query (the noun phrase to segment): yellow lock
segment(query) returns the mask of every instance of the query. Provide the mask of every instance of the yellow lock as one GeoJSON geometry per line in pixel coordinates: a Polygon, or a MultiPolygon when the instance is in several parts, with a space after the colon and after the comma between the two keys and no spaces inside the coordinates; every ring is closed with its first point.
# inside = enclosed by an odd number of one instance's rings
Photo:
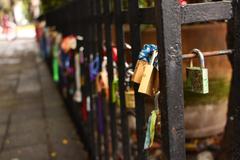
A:
{"type": "Polygon", "coordinates": [[[157,69],[153,66],[155,59],[156,58],[158,54],[157,51],[154,51],[152,56],[151,59],[150,64],[147,64],[143,73],[143,76],[139,87],[138,92],[149,95],[149,96],[153,96],[156,91],[157,91],[158,87],[158,84],[156,89],[156,83],[158,80],[158,73],[157,69]]]}
{"type": "Polygon", "coordinates": [[[134,109],[135,107],[135,94],[134,90],[130,89],[130,90],[125,91],[126,106],[126,108],[130,109],[134,109]]]}
{"type": "Polygon", "coordinates": [[[149,63],[146,61],[142,60],[138,60],[136,64],[136,66],[134,70],[134,73],[132,77],[132,81],[139,84],[141,82],[145,68],[145,66],[149,63]]]}

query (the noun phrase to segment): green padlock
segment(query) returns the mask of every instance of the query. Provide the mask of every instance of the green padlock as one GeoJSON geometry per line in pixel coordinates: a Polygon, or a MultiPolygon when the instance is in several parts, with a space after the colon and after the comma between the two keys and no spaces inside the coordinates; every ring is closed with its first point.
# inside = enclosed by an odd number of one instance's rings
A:
{"type": "Polygon", "coordinates": [[[192,53],[194,53],[198,55],[200,62],[200,67],[193,66],[193,63],[191,58],[190,67],[187,67],[186,71],[187,73],[187,89],[190,91],[197,93],[205,94],[209,93],[208,75],[208,70],[209,69],[205,68],[204,56],[203,54],[200,50],[196,49],[193,49],[192,53]]]}

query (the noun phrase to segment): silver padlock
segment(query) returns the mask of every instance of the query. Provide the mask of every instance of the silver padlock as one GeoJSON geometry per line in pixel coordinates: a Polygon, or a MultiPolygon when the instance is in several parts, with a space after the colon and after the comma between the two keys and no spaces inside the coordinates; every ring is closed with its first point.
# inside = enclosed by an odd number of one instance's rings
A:
{"type": "Polygon", "coordinates": [[[193,49],[192,53],[194,53],[198,55],[200,62],[200,67],[193,66],[192,58],[190,62],[190,67],[188,67],[186,68],[187,76],[187,86],[188,90],[197,93],[206,94],[209,92],[208,75],[208,69],[206,68],[205,67],[204,55],[203,54],[200,50],[196,49],[193,49]]]}

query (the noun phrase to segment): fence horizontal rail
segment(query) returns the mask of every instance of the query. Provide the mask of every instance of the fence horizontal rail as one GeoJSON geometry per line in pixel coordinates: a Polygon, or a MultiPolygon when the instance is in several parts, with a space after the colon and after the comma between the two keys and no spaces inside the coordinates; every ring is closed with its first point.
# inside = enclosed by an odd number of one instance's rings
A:
{"type": "MultiPolygon", "coordinates": [[[[227,50],[221,50],[217,51],[203,52],[203,56],[206,57],[218,56],[225,55],[229,55],[233,53],[233,50],[229,49],[227,50]]],[[[191,54],[183,54],[182,57],[184,59],[196,58],[198,56],[195,54],[189,53],[191,54]]]]}
{"type": "Polygon", "coordinates": [[[206,22],[216,20],[227,20],[231,18],[232,18],[233,14],[232,13],[232,6],[231,2],[225,2],[211,2],[205,3],[189,4],[185,6],[181,7],[181,18],[182,24],[186,24],[198,22],[206,22]]]}

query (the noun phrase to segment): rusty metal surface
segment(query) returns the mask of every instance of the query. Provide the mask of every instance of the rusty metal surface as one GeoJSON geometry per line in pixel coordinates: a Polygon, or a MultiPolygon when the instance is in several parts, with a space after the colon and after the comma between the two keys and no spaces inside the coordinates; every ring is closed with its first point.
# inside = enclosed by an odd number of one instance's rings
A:
{"type": "Polygon", "coordinates": [[[117,67],[119,79],[119,88],[120,88],[119,92],[120,98],[121,118],[121,125],[123,140],[123,155],[125,160],[130,160],[131,158],[130,140],[130,136],[127,118],[126,104],[125,101],[125,87],[126,87],[124,83],[125,79],[125,64],[124,45],[124,39],[123,24],[123,20],[121,16],[122,9],[121,0],[114,0],[114,14],[115,18],[116,34],[116,41],[118,53],[118,62],[117,67]]]}
{"type": "Polygon", "coordinates": [[[160,100],[161,116],[162,126],[161,130],[162,134],[162,142],[164,154],[164,157],[169,160],[186,160],[185,145],[184,122],[184,111],[183,88],[182,70],[181,39],[181,13],[180,6],[176,0],[156,0],[156,17],[157,35],[157,39],[158,49],[160,54],[159,59],[160,75],[160,83],[161,81],[160,89],[161,93],[160,100]]]}
{"type": "MultiPolygon", "coordinates": [[[[112,50],[111,41],[112,43],[111,30],[111,19],[108,17],[112,16],[110,15],[110,11],[109,0],[103,0],[103,13],[104,17],[107,17],[104,20],[104,25],[105,39],[105,43],[107,51],[107,65],[108,77],[109,93],[113,92],[112,91],[113,73],[113,65],[112,50]]],[[[111,136],[112,152],[112,156],[114,160],[117,158],[117,156],[116,158],[118,144],[117,140],[117,136],[116,117],[116,103],[115,105],[112,101],[112,94],[110,94],[109,97],[109,103],[108,105],[110,113],[111,125],[111,136]]]]}
{"type": "Polygon", "coordinates": [[[238,160],[240,159],[240,141],[239,137],[240,133],[240,127],[239,123],[240,119],[240,96],[239,92],[240,82],[240,38],[240,30],[239,32],[240,24],[240,3],[238,0],[234,0],[232,1],[233,7],[233,18],[228,24],[228,32],[229,34],[227,38],[228,42],[228,46],[229,48],[233,48],[235,50],[232,55],[229,56],[230,61],[233,69],[232,79],[231,83],[229,100],[228,109],[228,114],[226,130],[224,137],[222,152],[223,151],[221,158],[223,160],[227,159],[238,160]]]}
{"type": "MultiPolygon", "coordinates": [[[[229,49],[227,50],[213,51],[207,52],[203,52],[204,57],[221,56],[222,55],[229,55],[233,53],[233,50],[229,49]]],[[[189,53],[191,54],[183,54],[182,57],[183,59],[187,59],[196,58],[197,57],[196,54],[189,53]]]]}
{"type": "Polygon", "coordinates": [[[232,7],[231,2],[227,1],[222,1],[224,2],[213,2],[203,3],[189,4],[185,6],[181,7],[181,18],[182,24],[194,23],[199,22],[206,22],[216,20],[223,20],[230,19],[232,16],[232,7]]]}
{"type": "MultiPolygon", "coordinates": [[[[132,58],[133,68],[135,68],[139,53],[142,47],[141,46],[141,36],[139,19],[137,18],[142,18],[142,16],[139,17],[139,13],[140,11],[138,5],[138,0],[129,0],[128,13],[129,11],[130,33],[131,33],[130,37],[130,42],[132,46],[132,51],[131,49],[132,54],[132,58]]],[[[145,153],[144,150],[144,142],[146,134],[145,133],[145,125],[146,121],[145,116],[145,111],[144,96],[138,92],[139,85],[138,84],[134,84],[135,99],[135,103],[136,109],[135,107],[136,117],[137,138],[137,148],[138,154],[137,159],[140,160],[144,160],[147,158],[145,153]]]]}

